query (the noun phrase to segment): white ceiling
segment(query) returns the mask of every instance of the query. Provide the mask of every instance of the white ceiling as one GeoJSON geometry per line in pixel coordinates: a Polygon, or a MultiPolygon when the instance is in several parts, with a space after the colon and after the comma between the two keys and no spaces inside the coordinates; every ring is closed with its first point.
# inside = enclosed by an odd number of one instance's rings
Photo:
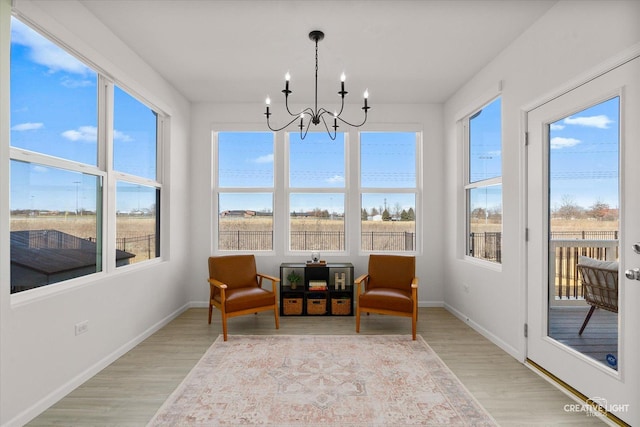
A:
{"type": "Polygon", "coordinates": [[[369,89],[371,103],[442,103],[530,26],[556,2],[539,0],[359,1],[301,0],[297,1],[245,0],[226,1],[208,0],[79,0],[82,4],[142,58],[192,102],[245,103],[263,102],[267,94],[279,103],[286,71],[291,73],[292,102],[308,103],[312,99],[315,62],[314,43],[307,38],[309,31],[319,29],[326,33],[325,39],[319,43],[319,98],[322,103],[338,99],[339,77],[343,70],[347,76],[346,87],[352,102],[359,102],[365,89],[369,89]]]}

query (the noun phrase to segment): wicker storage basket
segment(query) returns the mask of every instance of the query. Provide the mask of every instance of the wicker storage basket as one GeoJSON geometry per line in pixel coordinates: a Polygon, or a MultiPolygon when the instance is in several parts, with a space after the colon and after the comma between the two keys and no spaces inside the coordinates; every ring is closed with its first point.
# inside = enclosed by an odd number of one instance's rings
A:
{"type": "Polygon", "coordinates": [[[323,315],[327,313],[327,299],[323,296],[316,297],[312,296],[307,296],[307,315],[323,315]]]}
{"type": "Polygon", "coordinates": [[[331,298],[331,315],[351,315],[351,298],[331,298]]]}
{"type": "Polygon", "coordinates": [[[283,315],[301,315],[303,310],[303,298],[283,298],[283,315]]]}

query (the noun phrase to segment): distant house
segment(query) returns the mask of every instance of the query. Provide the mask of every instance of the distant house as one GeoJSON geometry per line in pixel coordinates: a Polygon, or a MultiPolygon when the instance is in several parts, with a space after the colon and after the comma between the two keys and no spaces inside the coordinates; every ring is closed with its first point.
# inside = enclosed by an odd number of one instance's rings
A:
{"type": "MultiPolygon", "coordinates": [[[[18,292],[69,279],[93,273],[99,271],[100,257],[97,250],[97,244],[93,241],[81,238],[56,230],[25,230],[23,231],[11,231],[10,236],[11,282],[11,293],[18,292]]],[[[116,249],[116,266],[128,265],[134,254],[116,249]]]]}
{"type": "Polygon", "coordinates": [[[272,216],[272,212],[261,212],[250,210],[225,210],[220,213],[220,217],[227,218],[249,218],[259,216],[272,216]]]}

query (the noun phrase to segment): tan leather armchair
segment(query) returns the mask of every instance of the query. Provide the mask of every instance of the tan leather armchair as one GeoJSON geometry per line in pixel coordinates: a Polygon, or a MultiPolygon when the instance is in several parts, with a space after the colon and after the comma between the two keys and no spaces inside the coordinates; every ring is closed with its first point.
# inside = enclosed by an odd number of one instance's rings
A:
{"type": "Polygon", "coordinates": [[[210,257],[208,261],[210,290],[209,313],[208,323],[211,324],[213,306],[221,310],[224,341],[227,341],[227,318],[270,310],[274,310],[276,329],[279,329],[279,320],[277,304],[277,289],[280,279],[256,272],[255,255],[233,255],[229,256],[210,257]],[[272,282],[272,291],[262,288],[264,278],[272,282]]]}
{"type": "Polygon", "coordinates": [[[412,338],[416,341],[417,311],[417,297],[418,279],[415,275],[415,257],[390,255],[373,255],[369,256],[368,272],[355,279],[357,304],[356,311],[356,332],[360,332],[360,318],[361,312],[383,314],[408,317],[412,317],[412,338]]]}

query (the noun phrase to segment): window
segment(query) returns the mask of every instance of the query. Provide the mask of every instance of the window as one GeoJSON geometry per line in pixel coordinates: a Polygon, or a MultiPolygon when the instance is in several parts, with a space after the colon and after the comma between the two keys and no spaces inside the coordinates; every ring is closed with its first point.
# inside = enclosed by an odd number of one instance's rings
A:
{"type": "Polygon", "coordinates": [[[249,251],[267,251],[273,249],[274,140],[274,135],[270,132],[219,132],[215,134],[217,153],[218,245],[218,250],[249,251]]]}
{"type": "Polygon", "coordinates": [[[157,158],[157,113],[118,87],[114,85],[114,97],[113,162],[113,169],[117,171],[142,178],[157,180],[156,166],[157,158]]]}
{"type": "Polygon", "coordinates": [[[99,176],[33,163],[11,160],[11,226],[10,231],[11,273],[11,293],[14,293],[102,271],[101,226],[98,219],[101,209],[102,180],[99,176]]]}
{"type": "Polygon", "coordinates": [[[11,146],[96,167],[98,158],[97,114],[97,73],[17,19],[12,18],[11,23],[10,83],[11,99],[11,146]]]}
{"type": "Polygon", "coordinates": [[[360,136],[360,151],[361,209],[361,247],[362,251],[387,252],[416,251],[417,151],[419,136],[416,132],[362,132],[360,136]]]}
{"type": "Polygon", "coordinates": [[[118,267],[155,258],[160,255],[160,238],[158,215],[160,203],[160,188],[121,181],[116,182],[116,263],[118,267]]]}
{"type": "Polygon", "coordinates": [[[336,252],[345,250],[345,133],[338,133],[335,140],[331,140],[326,132],[309,132],[304,140],[300,140],[300,134],[292,132],[288,134],[289,146],[289,250],[294,251],[315,251],[336,252]]]}
{"type": "Polygon", "coordinates": [[[118,267],[155,258],[160,256],[160,231],[158,217],[161,187],[157,174],[158,114],[150,108],[114,84],[113,127],[113,169],[119,173],[116,187],[116,263],[118,267]],[[128,261],[122,261],[126,256],[128,261]]]}
{"type": "Polygon", "coordinates": [[[109,272],[112,268],[159,256],[159,229],[158,212],[161,186],[157,172],[158,114],[115,86],[106,76],[92,69],[17,19],[11,18],[11,120],[10,175],[11,179],[10,224],[11,294],[104,271],[109,272]],[[124,246],[107,246],[108,254],[104,253],[103,224],[116,215],[117,242],[125,229],[129,229],[124,246]],[[106,206],[106,182],[113,179],[115,185],[114,194],[118,206],[106,206]],[[98,86],[114,91],[114,104],[107,101],[110,97],[99,96],[98,86]],[[115,128],[109,133],[100,127],[109,122],[112,114],[115,128]],[[106,164],[113,164],[119,172],[113,172],[106,164]],[[113,152],[114,159],[104,157],[106,152],[113,152]],[[105,139],[107,134],[113,135],[113,141],[105,139]],[[135,225],[126,223],[135,219],[135,225]]]}
{"type": "Polygon", "coordinates": [[[466,226],[467,234],[466,255],[501,264],[502,218],[502,199],[501,154],[502,141],[501,134],[501,99],[497,98],[463,120],[465,129],[467,169],[465,186],[466,204],[466,226]]]}

